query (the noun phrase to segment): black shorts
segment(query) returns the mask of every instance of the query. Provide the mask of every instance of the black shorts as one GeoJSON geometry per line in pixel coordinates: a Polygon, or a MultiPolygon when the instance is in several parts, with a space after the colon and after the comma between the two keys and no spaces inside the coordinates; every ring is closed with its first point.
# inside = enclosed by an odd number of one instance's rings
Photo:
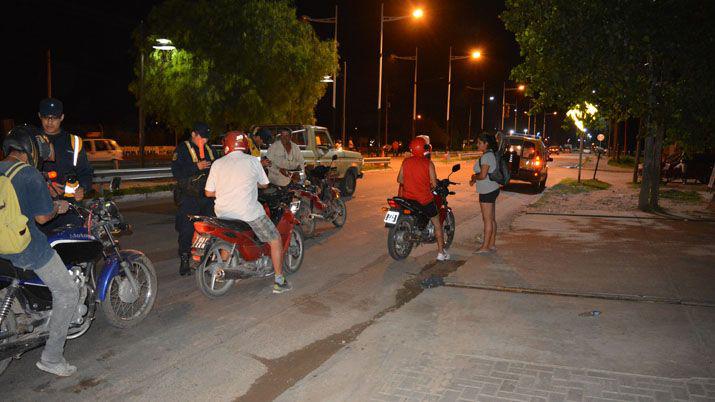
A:
{"type": "Polygon", "coordinates": [[[434,201],[431,202],[425,205],[421,205],[419,209],[425,215],[430,218],[434,217],[438,215],[438,212],[436,204],[434,201]]]}
{"type": "Polygon", "coordinates": [[[479,202],[482,203],[495,203],[496,200],[501,190],[497,189],[493,191],[492,192],[483,194],[479,193],[479,202]]]}

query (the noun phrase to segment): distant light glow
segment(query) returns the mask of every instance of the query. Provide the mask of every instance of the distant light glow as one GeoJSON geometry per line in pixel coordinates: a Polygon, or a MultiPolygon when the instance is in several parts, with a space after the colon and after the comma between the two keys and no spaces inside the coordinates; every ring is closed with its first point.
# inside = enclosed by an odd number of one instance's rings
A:
{"type": "Polygon", "coordinates": [[[514,134],[514,130],[512,129],[510,129],[509,132],[510,134],[514,134]]]}
{"type": "Polygon", "coordinates": [[[593,116],[599,111],[596,107],[588,102],[584,102],[584,106],[578,105],[573,108],[566,113],[567,116],[573,120],[576,126],[580,131],[585,132],[587,131],[587,128],[585,127],[584,120],[587,116],[593,116]]]}
{"type": "Polygon", "coordinates": [[[473,51],[472,50],[471,57],[473,59],[479,59],[481,56],[481,52],[477,50],[473,51]]]}
{"type": "Polygon", "coordinates": [[[320,81],[321,82],[326,83],[330,83],[334,82],[334,81],[330,75],[324,75],[320,81]]]}
{"type": "Polygon", "coordinates": [[[522,84],[518,86],[518,90],[520,91],[524,91],[525,89],[525,85],[522,84]]]}
{"type": "Polygon", "coordinates": [[[171,40],[164,38],[155,39],[157,44],[156,44],[152,46],[154,49],[164,51],[168,51],[175,50],[176,48],[173,44],[171,40]]]}
{"type": "Polygon", "coordinates": [[[490,96],[489,99],[491,101],[492,101],[496,98],[494,96],[490,96]]]}
{"type": "Polygon", "coordinates": [[[415,18],[419,18],[418,19],[423,17],[424,15],[424,10],[420,8],[413,10],[412,16],[415,18]]]}

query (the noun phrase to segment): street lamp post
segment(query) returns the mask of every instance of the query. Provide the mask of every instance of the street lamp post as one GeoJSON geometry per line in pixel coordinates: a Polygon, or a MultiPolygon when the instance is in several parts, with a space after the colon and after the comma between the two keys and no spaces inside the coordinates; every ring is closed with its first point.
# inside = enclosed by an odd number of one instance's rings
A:
{"type": "MultiPolygon", "coordinates": [[[[526,87],[522,84],[514,88],[506,88],[506,82],[503,83],[502,104],[501,129],[504,130],[504,121],[506,113],[506,109],[505,108],[507,104],[505,100],[506,92],[513,91],[524,91],[526,87]]],[[[516,110],[515,113],[515,117],[514,130],[516,130],[516,110]]],[[[516,99],[515,101],[515,107],[516,105],[516,99]]]]}
{"type": "MultiPolygon", "coordinates": [[[[334,24],[334,36],[333,40],[336,51],[338,47],[338,7],[336,4],[334,17],[324,18],[313,18],[303,15],[301,18],[303,21],[317,23],[334,24]]],[[[332,93],[332,98],[331,102],[332,112],[332,124],[331,131],[335,134],[337,121],[336,116],[336,108],[337,86],[337,68],[333,70],[332,93]]]]}
{"type": "Polygon", "coordinates": [[[447,105],[446,116],[446,126],[448,135],[447,154],[448,155],[451,149],[451,128],[450,124],[451,100],[452,69],[452,61],[458,60],[469,59],[469,58],[477,60],[481,57],[481,51],[473,51],[470,55],[456,56],[452,56],[452,46],[450,46],[449,49],[448,77],[447,105]]]}
{"type": "MultiPolygon", "coordinates": [[[[384,16],[384,3],[381,3],[380,14],[380,29],[379,52],[379,63],[378,86],[377,113],[377,138],[379,142],[381,139],[381,129],[382,95],[383,58],[384,26],[384,22],[392,22],[412,17],[416,19],[422,18],[424,14],[423,9],[415,9],[410,15],[398,16],[397,17],[391,16],[384,16]]],[[[385,135],[385,141],[382,145],[384,146],[387,142],[387,135],[385,135]]]]}
{"type": "MultiPolygon", "coordinates": [[[[485,82],[483,82],[481,87],[475,87],[467,86],[466,88],[470,90],[481,91],[481,115],[480,130],[483,131],[484,129],[484,125],[485,103],[485,82]]],[[[471,106],[470,109],[470,120],[468,134],[468,141],[471,136],[471,106]]]]}
{"type": "Polygon", "coordinates": [[[417,97],[418,63],[418,47],[415,47],[415,56],[401,56],[391,55],[391,58],[397,60],[403,60],[414,61],[415,65],[414,67],[413,90],[413,103],[412,120],[411,137],[415,138],[416,133],[417,107],[417,97]]]}

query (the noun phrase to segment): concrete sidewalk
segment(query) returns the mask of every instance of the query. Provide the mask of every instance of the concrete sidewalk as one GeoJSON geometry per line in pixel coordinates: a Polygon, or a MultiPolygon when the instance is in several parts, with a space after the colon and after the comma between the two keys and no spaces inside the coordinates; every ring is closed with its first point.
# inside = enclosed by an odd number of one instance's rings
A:
{"type": "Polygon", "coordinates": [[[638,219],[521,215],[514,220],[508,233],[498,238],[498,254],[470,255],[467,242],[459,242],[451,251],[465,263],[444,280],[449,286],[426,290],[403,307],[380,318],[323,365],[279,397],[284,401],[308,400],[463,401],[486,400],[715,400],[715,308],[704,306],[715,301],[715,223],[638,219]],[[575,297],[495,291],[470,288],[475,285],[506,286],[565,292],[604,294],[607,298],[575,297]],[[609,295],[651,296],[659,298],[697,301],[701,306],[608,299],[609,295]],[[595,310],[602,312],[596,317],[583,314],[595,310]]]}

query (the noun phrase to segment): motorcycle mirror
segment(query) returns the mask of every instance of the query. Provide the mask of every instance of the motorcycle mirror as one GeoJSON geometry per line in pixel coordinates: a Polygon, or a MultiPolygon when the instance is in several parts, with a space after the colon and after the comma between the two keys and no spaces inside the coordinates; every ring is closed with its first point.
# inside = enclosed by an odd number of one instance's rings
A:
{"type": "Polygon", "coordinates": [[[332,157],[332,161],[334,161],[338,159],[337,153],[336,155],[335,153],[332,157]]]}
{"type": "Polygon", "coordinates": [[[459,164],[457,164],[452,167],[452,171],[453,173],[459,171],[461,169],[461,165],[459,164]]]}
{"type": "Polygon", "coordinates": [[[120,188],[121,182],[121,177],[115,177],[111,180],[110,184],[109,189],[111,192],[115,192],[116,191],[120,188]]]}

